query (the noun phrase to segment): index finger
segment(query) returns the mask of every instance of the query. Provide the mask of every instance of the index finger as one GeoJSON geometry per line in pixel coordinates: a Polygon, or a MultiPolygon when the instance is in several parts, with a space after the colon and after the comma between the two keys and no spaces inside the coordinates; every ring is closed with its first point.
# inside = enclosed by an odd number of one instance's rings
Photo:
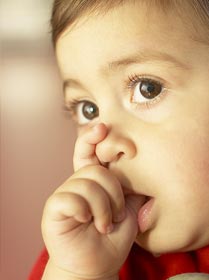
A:
{"type": "Polygon", "coordinates": [[[100,165],[100,162],[97,157],[95,152],[96,146],[99,142],[100,142],[106,137],[107,133],[107,128],[104,123],[101,123],[97,124],[93,127],[89,128],[85,133],[78,137],[78,138],[75,144],[75,147],[73,159],[74,171],[76,171],[81,168],[85,166],[92,165],[100,165]]]}

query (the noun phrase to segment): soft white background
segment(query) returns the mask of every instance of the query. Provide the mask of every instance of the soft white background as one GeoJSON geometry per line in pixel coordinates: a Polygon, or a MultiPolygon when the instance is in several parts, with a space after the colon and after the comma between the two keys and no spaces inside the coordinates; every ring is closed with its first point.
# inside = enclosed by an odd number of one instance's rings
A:
{"type": "Polygon", "coordinates": [[[0,4],[0,83],[1,105],[1,181],[0,204],[0,249],[1,253],[0,264],[1,271],[0,280],[26,280],[30,270],[43,246],[40,229],[41,214],[46,198],[64,181],[72,174],[72,152],[75,135],[72,123],[63,111],[62,86],[55,60],[49,34],[50,29],[49,22],[52,0],[2,0],[0,4]]]}

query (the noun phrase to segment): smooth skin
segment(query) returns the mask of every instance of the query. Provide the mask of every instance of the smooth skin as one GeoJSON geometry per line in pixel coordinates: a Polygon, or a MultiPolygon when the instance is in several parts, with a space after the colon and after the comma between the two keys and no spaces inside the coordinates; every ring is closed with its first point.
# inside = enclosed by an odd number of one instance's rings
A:
{"type": "Polygon", "coordinates": [[[74,161],[75,173],[54,192],[47,202],[44,211],[42,223],[42,232],[50,257],[43,279],[109,279],[118,280],[118,272],[127,256],[134,241],[153,254],[161,254],[169,252],[183,252],[197,249],[208,245],[209,235],[209,140],[209,46],[195,40],[193,34],[174,12],[165,14],[156,8],[150,9],[148,14],[145,6],[138,2],[134,4],[127,3],[105,14],[80,19],[74,27],[69,27],[58,40],[56,54],[65,86],[66,102],[72,105],[76,99],[78,103],[73,115],[78,125],[78,137],[75,147],[74,161]],[[164,85],[162,92],[154,98],[146,98],[141,95],[138,76],[156,80],[164,85]],[[137,222],[138,212],[147,197],[154,198],[154,203],[150,212],[146,219],[146,231],[141,233],[137,222]],[[81,111],[87,101],[92,103],[92,108],[96,106],[100,112],[91,119],[85,117],[81,111]]]}
{"type": "MultiPolygon", "coordinates": [[[[118,270],[122,265],[138,233],[137,216],[138,211],[144,202],[144,196],[134,194],[130,191],[124,190],[116,177],[106,168],[100,165],[95,155],[95,148],[98,143],[103,140],[107,130],[104,124],[99,124],[85,132],[85,134],[78,138],[75,148],[74,160],[75,172],[48,200],[44,211],[42,228],[44,239],[47,245],[51,259],[56,266],[56,271],[67,271],[71,279],[117,279],[118,270]],[[85,149],[80,149],[81,143],[85,149]],[[102,247],[102,251],[97,249],[102,247]]],[[[48,267],[52,264],[49,262],[48,267]]]]}

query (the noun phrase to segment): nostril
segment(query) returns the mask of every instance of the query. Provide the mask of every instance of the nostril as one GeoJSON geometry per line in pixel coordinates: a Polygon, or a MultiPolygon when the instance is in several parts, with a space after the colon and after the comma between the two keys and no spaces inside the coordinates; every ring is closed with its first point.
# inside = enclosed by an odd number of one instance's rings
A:
{"type": "Polygon", "coordinates": [[[110,162],[119,160],[121,157],[125,155],[125,153],[123,152],[119,152],[113,159],[112,157],[110,161],[100,161],[100,163],[103,167],[108,168],[108,167],[110,163],[110,162]]]}
{"type": "Polygon", "coordinates": [[[108,169],[109,163],[110,162],[101,162],[100,160],[100,164],[104,167],[108,169]]]}
{"type": "Polygon", "coordinates": [[[118,160],[123,156],[124,156],[125,153],[123,152],[119,152],[117,155],[117,160],[118,160]]]}
{"type": "Polygon", "coordinates": [[[106,167],[106,163],[109,163],[117,161],[121,159],[131,159],[135,156],[136,152],[136,148],[134,143],[131,139],[124,137],[123,137],[112,132],[113,133],[109,133],[105,139],[97,144],[95,148],[95,153],[98,159],[103,166],[106,167]]]}

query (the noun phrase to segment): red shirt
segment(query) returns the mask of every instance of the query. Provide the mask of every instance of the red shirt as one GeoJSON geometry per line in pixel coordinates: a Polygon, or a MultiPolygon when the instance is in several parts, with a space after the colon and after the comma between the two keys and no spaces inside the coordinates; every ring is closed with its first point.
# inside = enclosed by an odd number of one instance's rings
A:
{"type": "MultiPolygon", "coordinates": [[[[148,252],[140,248],[138,245],[134,244],[126,261],[120,271],[120,280],[165,280],[170,277],[183,273],[189,273],[196,272],[209,273],[209,246],[206,247],[193,252],[183,253],[164,254],[159,257],[155,257],[148,252]]],[[[29,280],[41,280],[46,264],[48,260],[48,254],[46,250],[44,250],[37,261],[28,279],[29,280]]]]}

